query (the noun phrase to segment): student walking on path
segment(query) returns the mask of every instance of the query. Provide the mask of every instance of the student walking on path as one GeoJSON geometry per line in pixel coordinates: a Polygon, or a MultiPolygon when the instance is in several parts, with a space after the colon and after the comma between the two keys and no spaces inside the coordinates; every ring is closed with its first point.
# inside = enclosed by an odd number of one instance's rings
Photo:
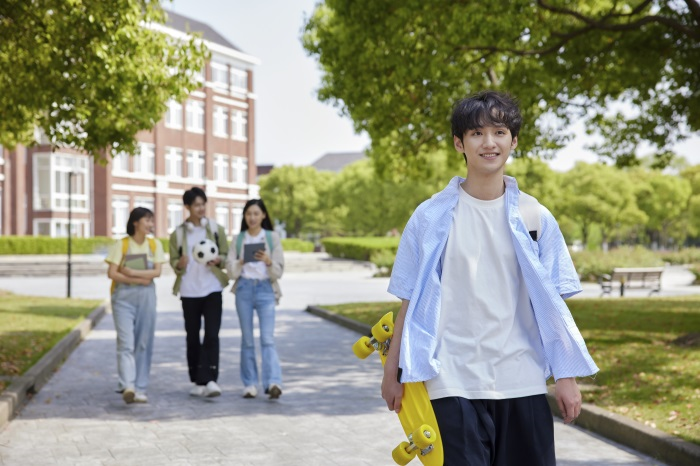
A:
{"type": "Polygon", "coordinates": [[[222,292],[229,282],[227,275],[222,269],[226,261],[228,245],[224,228],[206,217],[207,194],[200,188],[194,187],[184,193],[183,202],[189,213],[187,220],[176,228],[170,236],[170,263],[177,276],[173,288],[173,293],[181,298],[186,335],[188,369],[190,381],[195,384],[190,391],[190,396],[213,397],[221,395],[221,390],[217,382],[219,374],[219,334],[222,317],[222,292]],[[202,264],[194,260],[192,251],[193,247],[207,238],[217,244],[219,255],[207,263],[202,264]],[[200,341],[200,331],[203,320],[204,326],[204,338],[200,341]]]}
{"type": "Polygon", "coordinates": [[[230,255],[227,266],[228,273],[235,281],[231,291],[235,294],[236,307],[242,332],[240,374],[244,387],[243,398],[256,398],[259,379],[255,351],[253,316],[257,311],[260,328],[262,356],[262,387],[271,400],[279,398],[282,393],[282,374],[274,338],[276,306],[282,293],[278,281],[282,275],[284,267],[284,255],[279,235],[274,231],[266,208],[262,199],[254,199],[247,202],[244,208],[240,234],[231,241],[231,248],[236,253],[230,255]]]}
{"type": "Polygon", "coordinates": [[[113,243],[105,260],[109,264],[108,277],[113,280],[111,295],[112,313],[117,334],[117,352],[118,390],[126,403],[146,403],[154,339],[156,319],[156,291],[153,279],[160,276],[162,263],[166,262],[162,245],[158,240],[146,236],[152,232],[154,225],[154,216],[151,210],[138,206],[131,213],[127,223],[127,232],[128,236],[113,243]]]}
{"type": "Polygon", "coordinates": [[[515,101],[507,94],[484,92],[456,103],[452,117],[453,144],[468,166],[467,178],[454,177],[447,187],[417,208],[403,232],[388,290],[402,301],[385,367],[382,394],[390,410],[400,411],[404,383],[424,381],[434,408],[445,451],[445,465],[555,466],[553,419],[545,396],[547,380],[552,374],[556,381],[556,399],[566,424],[574,421],[581,411],[581,396],[574,377],[594,375],[598,370],[563,299],[581,292],[580,283],[555,218],[533,198],[520,192],[515,179],[504,175],[507,158],[517,146],[522,117],[515,101]]]}

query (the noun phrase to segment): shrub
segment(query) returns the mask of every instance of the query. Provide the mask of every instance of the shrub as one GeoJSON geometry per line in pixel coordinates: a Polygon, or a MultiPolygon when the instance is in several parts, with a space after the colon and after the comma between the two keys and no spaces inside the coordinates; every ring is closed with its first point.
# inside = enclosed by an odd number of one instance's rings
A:
{"type": "MultiPolygon", "coordinates": [[[[42,236],[4,236],[0,238],[0,255],[18,255],[41,254],[67,254],[67,238],[54,238],[42,236]]],[[[115,240],[108,237],[93,237],[91,238],[73,238],[71,242],[71,249],[73,254],[92,254],[104,249],[115,240]]]]}
{"type": "MultiPolygon", "coordinates": [[[[329,237],[321,240],[326,252],[335,257],[366,261],[372,260],[372,254],[381,251],[386,251],[394,256],[398,248],[400,238],[396,237],[349,237],[345,238],[335,237],[329,237]]],[[[386,259],[385,253],[382,253],[382,258],[386,259]]]]}
{"type": "Polygon", "coordinates": [[[615,267],[647,267],[662,266],[663,262],[659,255],[650,250],[640,246],[636,247],[622,247],[611,250],[607,252],[599,251],[584,251],[572,253],[572,258],[578,273],[583,281],[597,281],[601,274],[610,274],[615,267]]]}
{"type": "Polygon", "coordinates": [[[666,251],[658,253],[662,260],[671,264],[675,265],[696,264],[700,264],[700,248],[685,248],[678,251],[666,251]]]}
{"type": "Polygon", "coordinates": [[[314,249],[314,243],[309,241],[302,240],[297,238],[287,238],[281,240],[284,251],[312,252],[314,249]]]}

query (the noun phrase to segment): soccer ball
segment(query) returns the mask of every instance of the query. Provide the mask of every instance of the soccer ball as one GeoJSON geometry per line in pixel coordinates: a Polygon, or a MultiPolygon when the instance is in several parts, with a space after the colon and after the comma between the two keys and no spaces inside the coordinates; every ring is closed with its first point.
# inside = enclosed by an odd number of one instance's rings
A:
{"type": "Polygon", "coordinates": [[[217,245],[213,241],[209,239],[204,239],[195,245],[192,252],[193,258],[199,263],[204,265],[213,260],[217,257],[219,253],[217,245]]]}

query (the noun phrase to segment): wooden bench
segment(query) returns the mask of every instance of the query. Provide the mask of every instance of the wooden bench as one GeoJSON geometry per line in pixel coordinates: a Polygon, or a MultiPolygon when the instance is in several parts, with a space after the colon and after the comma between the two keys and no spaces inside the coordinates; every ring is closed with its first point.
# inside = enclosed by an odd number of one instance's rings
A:
{"type": "Polygon", "coordinates": [[[625,290],[634,288],[639,289],[650,289],[649,297],[655,292],[659,294],[661,287],[661,278],[664,267],[647,267],[645,268],[614,268],[612,274],[604,274],[599,280],[602,290],[601,295],[610,294],[615,283],[619,283],[620,292],[620,296],[624,296],[625,290]]]}

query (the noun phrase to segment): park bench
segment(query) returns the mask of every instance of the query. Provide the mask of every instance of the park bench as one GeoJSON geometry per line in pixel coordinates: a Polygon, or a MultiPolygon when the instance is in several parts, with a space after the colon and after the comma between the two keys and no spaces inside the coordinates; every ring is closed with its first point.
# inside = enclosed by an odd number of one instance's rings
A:
{"type": "Polygon", "coordinates": [[[620,292],[620,296],[624,296],[625,290],[633,288],[640,289],[650,289],[649,297],[655,292],[659,294],[661,287],[661,277],[664,267],[646,267],[644,268],[614,268],[612,274],[603,274],[599,280],[602,290],[601,295],[610,294],[615,284],[619,284],[620,292]]]}

